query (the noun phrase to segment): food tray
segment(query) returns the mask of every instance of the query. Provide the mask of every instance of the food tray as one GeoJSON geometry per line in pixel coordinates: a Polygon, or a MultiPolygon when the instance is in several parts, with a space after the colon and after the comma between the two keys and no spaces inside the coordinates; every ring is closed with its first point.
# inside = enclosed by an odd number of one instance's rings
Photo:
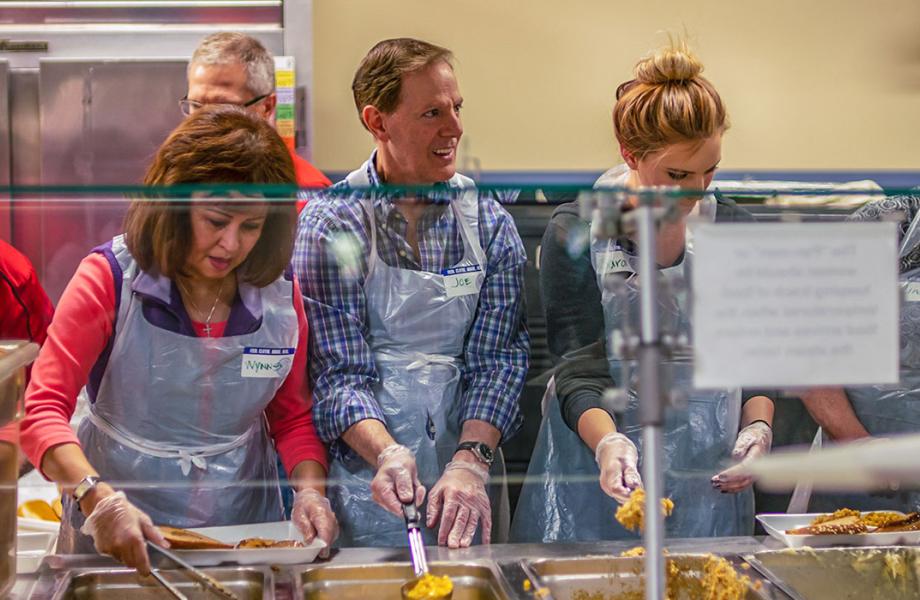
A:
{"type": "MultiPolygon", "coordinates": [[[[152,577],[142,577],[134,570],[95,570],[73,573],[64,580],[54,595],[54,600],[168,600],[174,597],[152,577]]],[[[270,569],[242,568],[209,569],[205,572],[242,600],[270,600],[273,596],[274,578],[270,569]]],[[[164,570],[158,572],[191,600],[212,600],[217,596],[179,570],[164,570]]]]}
{"type": "MultiPolygon", "coordinates": [[[[321,540],[317,539],[301,548],[285,548],[198,550],[176,550],[177,554],[195,566],[214,566],[222,564],[254,565],[261,564],[299,564],[312,562],[325,545],[321,540]]],[[[280,541],[287,540],[302,540],[301,534],[290,521],[258,523],[240,525],[189,529],[228,544],[234,545],[243,539],[258,537],[280,541]]]]}
{"type": "Polygon", "coordinates": [[[871,599],[888,600],[916,600],[920,595],[920,548],[889,547],[885,548],[852,548],[790,549],[757,552],[744,557],[753,567],[771,579],[780,583],[783,591],[795,600],[867,600],[871,599]]]}
{"type": "MultiPolygon", "coordinates": [[[[644,598],[644,559],[640,557],[617,557],[607,555],[570,558],[526,559],[521,561],[522,565],[532,576],[531,589],[548,589],[555,600],[585,599],[590,600],[619,600],[623,598],[644,598]]],[[[744,596],[744,600],[755,600],[777,597],[775,588],[751,569],[745,570],[734,556],[722,556],[732,563],[736,570],[750,579],[751,583],[744,596]]],[[[669,561],[676,561],[683,571],[693,574],[701,573],[707,555],[687,554],[674,554],[667,557],[669,561]]]]}
{"type": "MultiPolygon", "coordinates": [[[[400,587],[415,576],[411,565],[407,563],[382,563],[373,565],[335,566],[319,566],[295,572],[295,583],[297,587],[294,598],[300,600],[401,600],[400,587]]],[[[508,600],[513,597],[504,586],[495,566],[490,561],[471,561],[446,563],[436,562],[428,563],[434,575],[449,575],[454,585],[452,600],[508,600]]]]}
{"type": "Polygon", "coordinates": [[[782,542],[789,548],[812,547],[848,546],[882,546],[911,545],[920,543],[920,531],[879,533],[869,532],[861,534],[843,535],[828,534],[820,535],[801,535],[787,534],[785,530],[808,526],[817,517],[827,513],[814,513],[792,514],[778,513],[774,514],[762,514],[755,516],[770,536],[782,542]]]}

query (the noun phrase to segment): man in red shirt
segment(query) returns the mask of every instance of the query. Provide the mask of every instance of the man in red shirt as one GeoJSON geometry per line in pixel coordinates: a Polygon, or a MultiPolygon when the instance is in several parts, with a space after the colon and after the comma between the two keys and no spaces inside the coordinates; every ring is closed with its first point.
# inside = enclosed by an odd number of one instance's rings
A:
{"type": "MultiPolygon", "coordinates": [[[[0,340],[9,339],[29,340],[40,345],[44,343],[54,310],[53,305],[39,282],[32,264],[25,256],[5,241],[0,240],[0,340]]],[[[10,438],[10,427],[0,428],[0,443],[15,443],[15,437],[10,438]]],[[[27,462],[24,454],[20,454],[20,476],[32,468],[27,462]]],[[[31,379],[31,366],[26,369],[26,384],[31,379]]]]}
{"type": "Polygon", "coordinates": [[[41,344],[45,341],[47,329],[53,314],[53,305],[38,281],[34,268],[28,259],[16,249],[0,239],[0,339],[21,339],[28,340],[41,344]]]}
{"type": "MultiPolygon", "coordinates": [[[[193,53],[187,70],[188,88],[187,96],[180,103],[183,113],[188,115],[205,104],[232,104],[245,107],[254,114],[274,123],[276,103],[274,61],[272,55],[259,40],[241,33],[222,32],[208,35],[193,53]]],[[[294,162],[297,184],[301,187],[327,187],[332,183],[323,173],[292,150],[291,154],[294,162]]],[[[298,209],[302,208],[302,203],[298,202],[298,209]]]]}

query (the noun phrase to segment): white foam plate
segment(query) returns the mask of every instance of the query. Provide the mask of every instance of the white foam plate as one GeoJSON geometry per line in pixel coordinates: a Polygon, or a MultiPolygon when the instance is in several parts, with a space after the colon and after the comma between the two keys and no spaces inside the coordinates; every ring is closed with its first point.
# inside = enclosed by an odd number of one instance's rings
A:
{"type": "Polygon", "coordinates": [[[854,546],[874,546],[907,545],[920,543],[920,531],[875,533],[871,531],[863,534],[845,535],[828,534],[824,535],[802,535],[788,534],[785,530],[808,526],[820,513],[788,514],[782,513],[775,514],[762,514],[755,516],[770,536],[784,543],[787,547],[794,548],[805,547],[854,546]]]}
{"type": "Polygon", "coordinates": [[[58,534],[60,527],[60,522],[29,518],[17,517],[17,530],[20,532],[41,532],[58,534]]]}
{"type": "Polygon", "coordinates": [[[27,532],[19,530],[17,534],[17,544],[16,553],[18,574],[27,574],[36,572],[45,556],[53,551],[57,538],[57,532],[27,532]]]}
{"type": "MultiPolygon", "coordinates": [[[[243,565],[262,564],[299,564],[312,562],[325,545],[321,540],[316,539],[311,543],[302,548],[277,548],[229,550],[176,550],[177,554],[195,566],[215,566],[227,563],[243,565]]],[[[280,541],[287,540],[303,540],[301,535],[291,521],[274,522],[190,529],[193,531],[232,545],[236,544],[243,539],[257,537],[280,541]]]]}

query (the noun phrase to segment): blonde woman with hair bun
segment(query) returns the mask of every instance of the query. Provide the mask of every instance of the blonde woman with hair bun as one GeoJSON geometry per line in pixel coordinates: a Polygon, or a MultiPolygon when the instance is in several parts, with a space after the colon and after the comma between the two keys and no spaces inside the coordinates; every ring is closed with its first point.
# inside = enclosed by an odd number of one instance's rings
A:
{"type": "MultiPolygon", "coordinates": [[[[635,240],[626,237],[610,240],[592,238],[591,223],[581,219],[575,202],[558,206],[543,237],[540,275],[550,352],[560,359],[544,399],[544,417],[512,526],[512,542],[533,542],[613,540],[639,536],[615,523],[615,509],[642,485],[639,462],[643,454],[635,380],[623,385],[620,360],[605,342],[627,321],[634,330],[638,325],[638,260],[635,240]],[[629,389],[626,411],[617,413],[602,396],[605,389],[615,385],[629,389]]],[[[733,204],[706,194],[720,161],[722,136],[728,127],[727,111],[714,85],[702,76],[703,66],[683,42],[672,43],[636,64],[633,78],[618,86],[612,114],[614,131],[624,163],[602,174],[595,187],[637,188],[645,186],[676,186],[696,193],[680,198],[677,218],[660,226],[657,252],[662,289],[658,317],[664,333],[677,336],[691,333],[684,272],[693,251],[685,230],[689,216],[730,221],[751,220],[750,215],[733,204]]],[[[665,494],[675,502],[673,514],[666,522],[667,537],[705,537],[749,535],[754,531],[752,482],[731,465],[769,451],[772,440],[773,401],[753,391],[692,389],[692,363],[675,359],[661,368],[671,387],[687,396],[686,408],[668,408],[664,430],[665,494]]]]}

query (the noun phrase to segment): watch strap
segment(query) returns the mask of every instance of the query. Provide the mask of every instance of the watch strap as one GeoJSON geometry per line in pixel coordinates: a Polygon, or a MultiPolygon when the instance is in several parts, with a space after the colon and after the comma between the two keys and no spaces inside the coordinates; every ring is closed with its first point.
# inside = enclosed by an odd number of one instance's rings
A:
{"type": "Polygon", "coordinates": [[[459,443],[457,450],[466,450],[472,452],[478,460],[490,468],[494,460],[494,452],[488,445],[483,442],[469,441],[459,443]]]}
{"type": "Polygon", "coordinates": [[[91,475],[83,478],[74,489],[72,493],[72,497],[78,507],[83,498],[101,482],[101,477],[91,475]]]}

